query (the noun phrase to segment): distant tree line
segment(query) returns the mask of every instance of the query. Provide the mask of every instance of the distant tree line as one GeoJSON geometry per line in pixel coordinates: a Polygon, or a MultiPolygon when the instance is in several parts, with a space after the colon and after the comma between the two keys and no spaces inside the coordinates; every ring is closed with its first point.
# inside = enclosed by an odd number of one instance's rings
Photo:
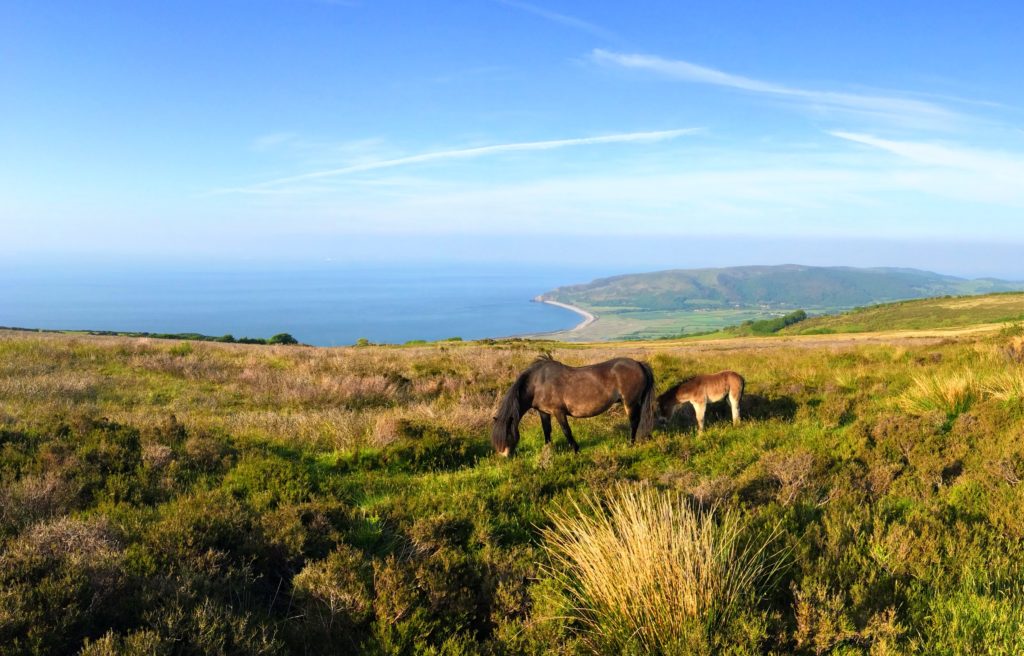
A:
{"type": "Polygon", "coordinates": [[[803,310],[797,310],[780,317],[771,319],[757,320],[749,320],[742,323],[740,328],[744,328],[756,335],[765,335],[775,333],[789,326],[807,319],[807,313],[803,310]]]}
{"type": "Polygon", "coordinates": [[[290,345],[299,344],[298,340],[288,333],[279,333],[267,338],[242,337],[236,338],[230,334],[219,336],[211,336],[193,332],[179,333],[156,333],[141,331],[104,331],[100,330],[72,331],[37,329],[0,326],[0,330],[11,330],[33,332],[47,332],[66,333],[79,332],[84,334],[104,336],[143,337],[147,338],[228,343],[272,345],[290,345]]]}

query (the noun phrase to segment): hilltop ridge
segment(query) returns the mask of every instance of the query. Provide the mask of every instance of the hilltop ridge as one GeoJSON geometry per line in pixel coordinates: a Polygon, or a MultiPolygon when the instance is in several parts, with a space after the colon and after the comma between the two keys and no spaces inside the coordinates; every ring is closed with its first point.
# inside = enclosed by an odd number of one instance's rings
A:
{"type": "Polygon", "coordinates": [[[778,308],[830,309],[933,296],[975,294],[1024,289],[1024,283],[989,278],[969,279],[909,268],[820,267],[792,264],[691,269],[678,269],[621,275],[597,279],[588,283],[560,287],[543,294],[541,298],[582,306],[632,307],[654,310],[679,309],[706,309],[743,306],[763,306],[778,308]]]}
{"type": "Polygon", "coordinates": [[[559,287],[540,295],[538,299],[576,306],[598,317],[598,321],[581,330],[558,335],[562,339],[584,340],[653,338],[679,334],[714,331],[746,321],[775,318],[799,308],[817,316],[876,304],[932,297],[973,295],[1024,290],[1024,282],[987,278],[969,279],[910,268],[881,267],[877,268],[827,267],[786,264],[694,269],[677,269],[600,278],[587,283],[559,287]]]}

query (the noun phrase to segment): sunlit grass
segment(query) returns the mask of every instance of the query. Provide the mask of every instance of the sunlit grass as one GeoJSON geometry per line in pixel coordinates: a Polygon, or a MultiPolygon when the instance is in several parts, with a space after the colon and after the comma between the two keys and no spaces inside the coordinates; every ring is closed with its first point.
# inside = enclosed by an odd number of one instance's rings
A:
{"type": "Polygon", "coordinates": [[[915,376],[910,387],[899,399],[899,406],[908,412],[924,413],[938,411],[952,417],[957,416],[967,411],[978,397],[979,388],[975,375],[965,372],[960,372],[944,375],[929,375],[915,376]]]}
{"type": "Polygon", "coordinates": [[[583,626],[587,641],[597,653],[686,653],[708,645],[713,632],[743,610],[751,608],[764,593],[766,583],[781,564],[781,555],[772,548],[773,535],[755,537],[735,510],[699,512],[680,494],[659,491],[649,486],[623,485],[614,488],[605,499],[589,495],[559,508],[551,514],[552,527],[545,532],[546,547],[552,559],[552,573],[561,581],[571,619],[583,626]]]}
{"type": "Polygon", "coordinates": [[[985,393],[993,398],[1003,401],[1024,401],[1024,368],[1014,368],[995,375],[986,382],[983,389],[985,393]]]}

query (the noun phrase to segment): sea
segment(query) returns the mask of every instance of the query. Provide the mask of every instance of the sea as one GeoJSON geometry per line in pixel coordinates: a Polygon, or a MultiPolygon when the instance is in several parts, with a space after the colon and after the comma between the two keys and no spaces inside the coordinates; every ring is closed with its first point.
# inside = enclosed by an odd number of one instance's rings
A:
{"type": "Polygon", "coordinates": [[[363,338],[375,343],[399,344],[414,340],[473,339],[506,337],[566,330],[583,321],[579,314],[557,307],[530,301],[537,295],[562,285],[582,283],[609,272],[595,269],[514,265],[356,265],[327,262],[308,265],[161,266],[144,264],[122,265],[0,266],[0,327],[168,333],[192,332],[215,336],[266,337],[279,333],[289,333],[303,343],[322,346],[350,345],[363,338]]]}

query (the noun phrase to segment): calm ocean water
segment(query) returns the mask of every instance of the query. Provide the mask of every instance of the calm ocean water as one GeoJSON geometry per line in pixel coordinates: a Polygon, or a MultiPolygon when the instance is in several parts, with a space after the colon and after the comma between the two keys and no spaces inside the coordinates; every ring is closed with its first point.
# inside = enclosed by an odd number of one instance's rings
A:
{"type": "Polygon", "coordinates": [[[561,308],[530,302],[532,297],[560,285],[589,281],[603,271],[522,267],[419,266],[414,268],[334,266],[328,263],[310,267],[244,268],[71,267],[59,270],[25,267],[0,268],[0,325],[39,328],[164,332],[197,332],[206,334],[263,337],[287,331],[304,343],[329,346],[351,344],[363,337],[375,342],[398,343],[416,339],[436,340],[457,336],[467,339],[506,336],[569,329],[582,319],[577,315],[561,308]]]}

